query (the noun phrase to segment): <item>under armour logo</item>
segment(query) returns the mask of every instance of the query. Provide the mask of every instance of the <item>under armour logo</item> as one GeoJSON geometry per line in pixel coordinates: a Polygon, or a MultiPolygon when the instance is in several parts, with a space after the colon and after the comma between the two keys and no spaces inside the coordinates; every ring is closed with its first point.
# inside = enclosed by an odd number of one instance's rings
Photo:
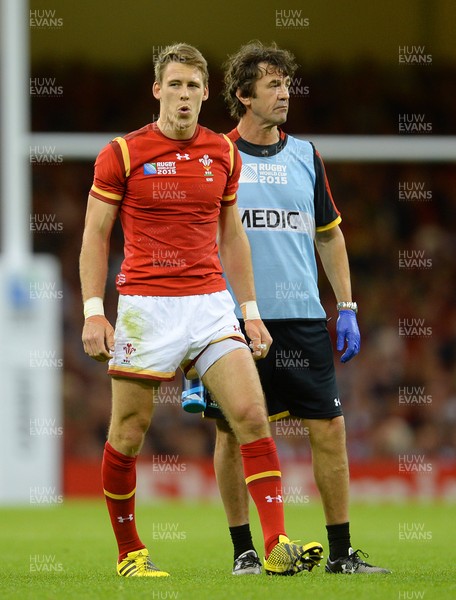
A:
{"type": "Polygon", "coordinates": [[[133,521],[133,514],[130,514],[126,517],[118,516],[117,519],[120,522],[118,523],[123,523],[127,521],[133,521]]]}
{"type": "Polygon", "coordinates": [[[341,406],[341,402],[339,398],[334,398],[334,402],[335,406],[341,406]]]}
{"type": "Polygon", "coordinates": [[[279,503],[283,503],[283,500],[281,495],[277,495],[276,497],[273,497],[269,495],[265,497],[265,498],[268,503],[272,503],[274,500],[279,503]]]}
{"type": "Polygon", "coordinates": [[[183,160],[181,159],[190,160],[190,157],[188,153],[181,155],[180,153],[176,153],[176,156],[178,160],[183,160]]]}
{"type": "Polygon", "coordinates": [[[343,573],[347,574],[351,574],[355,573],[355,568],[352,566],[348,566],[347,564],[343,564],[341,565],[343,573]]]}

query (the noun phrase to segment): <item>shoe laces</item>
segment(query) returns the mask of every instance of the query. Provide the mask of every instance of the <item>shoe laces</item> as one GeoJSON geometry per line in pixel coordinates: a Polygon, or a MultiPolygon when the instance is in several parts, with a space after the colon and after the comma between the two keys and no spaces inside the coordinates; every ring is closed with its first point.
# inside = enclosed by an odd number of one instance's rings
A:
{"type": "Polygon", "coordinates": [[[137,567],[138,571],[146,571],[148,566],[148,556],[145,555],[141,553],[140,553],[136,556],[134,561],[137,567]]]}
{"type": "Polygon", "coordinates": [[[151,558],[147,555],[141,553],[136,556],[135,561],[138,571],[139,572],[157,570],[157,569],[150,559],[151,558]]]}
{"type": "Polygon", "coordinates": [[[245,553],[236,559],[236,563],[237,561],[241,561],[237,564],[239,565],[239,569],[242,569],[253,565],[258,566],[256,565],[261,566],[261,563],[258,558],[256,554],[254,551],[250,551],[245,553]]]}
{"type": "Polygon", "coordinates": [[[369,556],[370,555],[359,549],[356,550],[351,550],[353,551],[349,554],[348,559],[355,563],[358,563],[367,564],[365,561],[360,558],[359,553],[363,555],[364,558],[368,558],[369,556]]]}

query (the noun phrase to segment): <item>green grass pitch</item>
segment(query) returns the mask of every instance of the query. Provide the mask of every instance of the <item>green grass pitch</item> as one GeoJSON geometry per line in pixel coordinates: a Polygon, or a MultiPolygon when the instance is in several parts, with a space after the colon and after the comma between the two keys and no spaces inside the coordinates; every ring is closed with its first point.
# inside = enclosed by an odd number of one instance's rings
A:
{"type": "MultiPolygon", "coordinates": [[[[333,576],[325,574],[323,567],[292,577],[269,577],[265,576],[235,577],[231,575],[232,551],[223,511],[219,504],[184,504],[180,503],[138,504],[137,522],[140,535],[149,548],[152,558],[161,568],[170,572],[172,577],[164,579],[122,579],[115,574],[116,547],[103,501],[68,501],[51,507],[0,508],[0,537],[2,552],[0,576],[0,596],[1,600],[16,599],[45,600],[138,599],[162,600],[221,599],[254,600],[258,599],[367,600],[455,599],[456,595],[455,506],[447,504],[352,505],[352,540],[355,546],[369,552],[372,563],[388,567],[394,572],[390,575],[333,576]]],[[[328,552],[321,507],[317,502],[299,506],[286,505],[287,530],[290,536],[304,541],[321,541],[328,552]]],[[[262,551],[260,528],[255,514],[252,525],[257,551],[262,551]]]]}

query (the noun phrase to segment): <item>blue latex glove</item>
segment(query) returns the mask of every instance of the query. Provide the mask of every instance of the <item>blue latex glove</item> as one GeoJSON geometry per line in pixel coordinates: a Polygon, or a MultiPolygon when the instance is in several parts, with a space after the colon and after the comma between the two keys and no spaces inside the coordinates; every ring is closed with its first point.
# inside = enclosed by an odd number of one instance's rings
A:
{"type": "Polygon", "coordinates": [[[337,350],[342,351],[346,341],[347,345],[347,349],[340,359],[342,363],[348,362],[352,358],[357,355],[360,349],[360,334],[357,322],[356,313],[352,310],[346,309],[348,310],[340,310],[336,325],[337,337],[337,350]]]}

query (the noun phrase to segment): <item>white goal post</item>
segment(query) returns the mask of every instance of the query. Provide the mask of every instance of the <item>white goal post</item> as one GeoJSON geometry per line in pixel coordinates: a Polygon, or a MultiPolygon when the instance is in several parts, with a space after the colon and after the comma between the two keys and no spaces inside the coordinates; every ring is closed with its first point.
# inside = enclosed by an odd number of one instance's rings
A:
{"type": "MultiPolygon", "coordinates": [[[[452,162],[456,161],[456,136],[447,136],[401,135],[387,136],[311,135],[307,138],[302,135],[296,136],[303,139],[309,139],[315,144],[325,161],[351,162],[452,162]]],[[[27,144],[28,150],[38,147],[50,154],[62,156],[64,160],[93,160],[105,144],[123,133],[115,132],[90,134],[84,133],[33,133],[28,136],[27,144]]]]}

